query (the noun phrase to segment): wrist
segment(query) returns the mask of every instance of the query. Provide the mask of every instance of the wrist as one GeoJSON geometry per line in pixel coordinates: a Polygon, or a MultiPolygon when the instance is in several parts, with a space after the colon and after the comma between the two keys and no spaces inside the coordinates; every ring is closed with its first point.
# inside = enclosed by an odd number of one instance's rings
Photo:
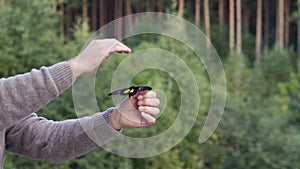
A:
{"type": "Polygon", "coordinates": [[[77,63],[77,57],[70,59],[68,62],[70,66],[73,73],[74,78],[76,78],[82,74],[78,69],[78,68],[76,70],[77,65],[78,67],[77,63]]]}
{"type": "Polygon", "coordinates": [[[110,116],[110,123],[112,127],[113,128],[118,131],[119,129],[120,131],[123,127],[120,123],[120,115],[116,108],[115,108],[111,111],[110,116]]]}

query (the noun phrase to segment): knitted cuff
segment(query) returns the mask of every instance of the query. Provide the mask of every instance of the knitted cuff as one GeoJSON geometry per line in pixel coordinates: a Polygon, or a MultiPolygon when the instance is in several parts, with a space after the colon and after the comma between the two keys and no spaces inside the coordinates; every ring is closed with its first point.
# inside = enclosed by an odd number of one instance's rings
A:
{"type": "Polygon", "coordinates": [[[110,115],[111,117],[111,113],[113,110],[113,108],[110,108],[106,110],[107,111],[103,113],[103,117],[108,124],[111,125],[111,120],[110,115]]]}
{"type": "Polygon", "coordinates": [[[122,130],[118,131],[114,130],[110,123],[110,113],[112,112],[113,108],[110,108],[105,111],[101,113],[97,113],[90,117],[91,118],[93,119],[85,121],[84,120],[86,119],[81,119],[81,124],[88,135],[98,146],[101,146],[105,144],[111,140],[122,132],[122,130]]]}
{"type": "Polygon", "coordinates": [[[61,62],[47,68],[49,71],[57,87],[59,94],[66,90],[66,89],[72,85],[73,72],[72,71],[70,66],[68,62],[61,62]]]}

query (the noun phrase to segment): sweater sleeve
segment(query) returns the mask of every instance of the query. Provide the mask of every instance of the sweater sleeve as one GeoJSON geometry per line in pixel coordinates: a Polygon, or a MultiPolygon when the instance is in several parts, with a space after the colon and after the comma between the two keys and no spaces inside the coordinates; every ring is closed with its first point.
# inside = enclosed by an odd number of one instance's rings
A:
{"type": "Polygon", "coordinates": [[[23,118],[36,111],[48,103],[55,98],[71,85],[73,76],[72,70],[67,62],[62,62],[49,67],[43,67],[38,70],[34,69],[30,72],[25,74],[19,75],[13,77],[5,78],[0,79],[0,121],[1,125],[6,126],[14,124],[19,120],[23,118]]]}
{"type": "Polygon", "coordinates": [[[106,143],[116,136],[120,133],[112,128],[105,118],[110,112],[110,109],[102,113],[97,113],[90,117],[78,118],[80,119],[67,120],[59,122],[55,122],[41,117],[37,117],[35,113],[23,119],[14,126],[7,130],[6,139],[6,150],[7,150],[20,155],[37,160],[44,160],[56,163],[61,163],[67,160],[80,156],[89,152],[106,143]]]}

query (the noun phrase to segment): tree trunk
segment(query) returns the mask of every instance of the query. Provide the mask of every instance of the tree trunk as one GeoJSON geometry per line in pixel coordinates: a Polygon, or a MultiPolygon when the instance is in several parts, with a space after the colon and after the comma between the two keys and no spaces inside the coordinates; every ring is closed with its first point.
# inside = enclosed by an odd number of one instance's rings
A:
{"type": "Polygon", "coordinates": [[[97,0],[93,0],[92,3],[92,30],[95,31],[97,30],[97,20],[98,22],[97,15],[97,0]]]}
{"type": "Polygon", "coordinates": [[[107,0],[100,0],[99,3],[99,10],[100,8],[99,15],[100,16],[99,19],[100,19],[99,21],[100,27],[104,26],[107,22],[107,9],[108,7],[107,0]]]}
{"type": "Polygon", "coordinates": [[[264,48],[267,49],[268,49],[269,45],[269,30],[270,20],[269,22],[270,18],[269,20],[270,16],[270,2],[271,1],[267,0],[262,1],[264,2],[263,9],[264,7],[264,48]]]}
{"type": "Polygon", "coordinates": [[[280,48],[283,49],[284,47],[284,0],[278,0],[278,15],[277,13],[278,17],[278,42],[277,42],[280,48]]]}
{"type": "Polygon", "coordinates": [[[275,23],[276,21],[275,25],[276,23],[275,28],[275,45],[278,45],[279,33],[279,29],[278,31],[279,27],[279,1],[277,0],[276,3],[276,19],[275,23]]]}
{"type": "MultiPolygon", "coordinates": [[[[132,16],[127,16],[127,24],[126,22],[127,26],[127,30],[130,32],[133,32],[133,20],[132,16]]],[[[132,11],[131,4],[131,0],[126,0],[126,15],[131,15],[132,11]]]]}
{"type": "Polygon", "coordinates": [[[200,5],[201,7],[200,3],[201,4],[200,0],[196,0],[195,3],[195,22],[196,26],[198,26],[199,28],[200,24],[200,5]]]}
{"type": "Polygon", "coordinates": [[[288,48],[289,44],[289,25],[290,9],[290,0],[285,0],[285,4],[286,2],[285,7],[285,26],[284,31],[285,29],[284,33],[285,31],[284,39],[285,37],[284,42],[285,48],[288,48]]]}
{"type": "Polygon", "coordinates": [[[179,0],[178,11],[178,16],[182,18],[183,18],[184,14],[184,2],[185,4],[184,0],[179,0]]]}
{"type": "Polygon", "coordinates": [[[241,19],[241,0],[236,0],[236,11],[237,9],[236,13],[237,15],[236,19],[237,31],[237,52],[238,56],[240,56],[242,52],[242,34],[241,19]]]}
{"type": "Polygon", "coordinates": [[[249,6],[249,2],[246,1],[243,6],[243,18],[244,28],[247,33],[251,32],[250,31],[250,13],[249,6]]]}
{"type": "Polygon", "coordinates": [[[83,0],[82,7],[82,14],[83,22],[87,22],[88,18],[88,5],[87,0],[83,0]]]}
{"type": "Polygon", "coordinates": [[[218,6],[218,12],[219,16],[218,14],[219,18],[218,17],[219,20],[219,28],[221,33],[223,31],[224,19],[224,0],[219,0],[218,3],[219,1],[218,6]]]}
{"type": "Polygon", "coordinates": [[[71,38],[71,32],[72,16],[71,1],[72,0],[67,0],[66,9],[67,7],[67,12],[66,27],[66,34],[67,40],[70,40],[71,38]]]}
{"type": "Polygon", "coordinates": [[[61,35],[64,35],[65,34],[64,23],[64,15],[65,9],[64,8],[64,4],[62,1],[59,5],[59,11],[60,23],[60,27],[61,35]]]}
{"type": "Polygon", "coordinates": [[[156,3],[158,3],[158,12],[163,13],[164,11],[164,9],[163,2],[160,1],[156,3]]]}
{"type": "Polygon", "coordinates": [[[152,0],[151,3],[152,3],[151,6],[151,12],[156,12],[156,5],[157,7],[156,3],[157,4],[156,0],[152,0]]]}
{"type": "Polygon", "coordinates": [[[123,37],[122,36],[122,31],[123,27],[122,24],[123,24],[121,19],[118,18],[122,17],[123,11],[123,0],[116,0],[114,1],[115,3],[115,19],[119,19],[116,22],[115,27],[115,31],[117,38],[123,37]]]}
{"type": "Polygon", "coordinates": [[[207,39],[206,42],[206,47],[209,48],[210,48],[210,23],[209,8],[209,0],[204,0],[204,7],[205,27],[207,39]]]}
{"type": "Polygon", "coordinates": [[[230,29],[229,36],[229,47],[230,55],[232,56],[234,52],[234,40],[235,36],[234,34],[235,30],[234,25],[234,0],[230,0],[229,3],[230,3],[229,6],[230,6],[229,13],[230,17],[229,15],[230,19],[229,17],[230,22],[229,29],[230,29]]]}
{"type": "MultiPolygon", "coordinates": [[[[297,50],[298,60],[300,60],[300,17],[298,18],[297,33],[297,50]]],[[[298,0],[298,11],[300,14],[300,0],[298,0]]]]}
{"type": "Polygon", "coordinates": [[[259,64],[260,64],[261,56],[261,44],[262,28],[262,0],[257,0],[257,11],[256,28],[256,63],[259,64]]]}

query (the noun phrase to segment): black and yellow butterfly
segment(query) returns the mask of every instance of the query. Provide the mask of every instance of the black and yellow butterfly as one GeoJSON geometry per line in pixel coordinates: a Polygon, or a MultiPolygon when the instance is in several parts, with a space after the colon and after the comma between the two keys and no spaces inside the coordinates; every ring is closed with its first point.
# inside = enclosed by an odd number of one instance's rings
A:
{"type": "Polygon", "coordinates": [[[152,88],[148,86],[130,86],[132,87],[117,90],[112,92],[108,94],[108,96],[117,95],[128,95],[130,99],[137,93],[141,91],[150,90],[152,90],[152,88]]]}

